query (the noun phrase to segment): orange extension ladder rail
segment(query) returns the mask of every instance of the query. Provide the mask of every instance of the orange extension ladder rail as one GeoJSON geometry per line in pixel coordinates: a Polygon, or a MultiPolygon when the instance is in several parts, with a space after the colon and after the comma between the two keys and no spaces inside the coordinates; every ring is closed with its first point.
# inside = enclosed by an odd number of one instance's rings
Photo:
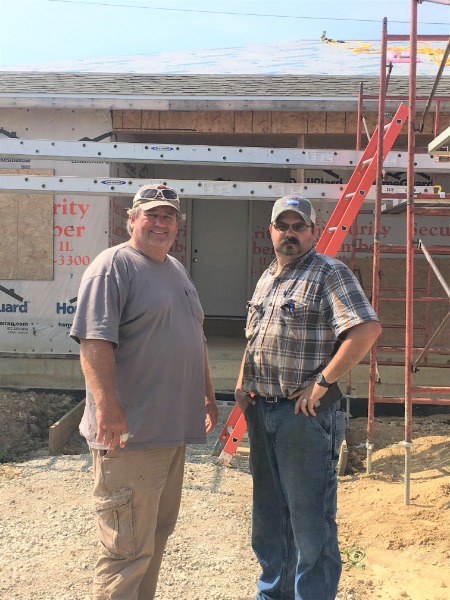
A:
{"type": "MultiPolygon", "coordinates": [[[[376,177],[378,154],[378,126],[374,132],[339,200],[329,220],[316,245],[317,251],[335,257],[341,245],[360,209],[376,177]]],[[[246,424],[244,415],[236,403],[220,433],[212,454],[219,456],[219,461],[230,466],[231,461],[246,430],[246,424]]],[[[383,163],[387,156],[408,117],[408,107],[402,103],[397,110],[392,120],[384,126],[383,141],[383,163]]]]}

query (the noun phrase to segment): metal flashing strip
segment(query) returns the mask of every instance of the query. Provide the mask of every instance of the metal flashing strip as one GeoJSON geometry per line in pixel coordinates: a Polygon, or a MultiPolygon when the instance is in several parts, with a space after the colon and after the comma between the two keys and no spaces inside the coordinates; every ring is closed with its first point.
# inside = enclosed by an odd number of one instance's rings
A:
{"type": "MultiPolygon", "coordinates": [[[[134,96],[108,95],[87,93],[83,94],[27,93],[4,93],[0,94],[0,108],[46,108],[57,109],[66,108],[73,109],[114,110],[207,111],[259,111],[320,112],[325,110],[329,112],[357,112],[358,97],[302,97],[298,98],[284,97],[248,97],[242,98],[232,97],[182,96],[178,97],[170,96],[155,97],[138,95],[134,96]]],[[[377,112],[378,104],[378,99],[372,98],[365,98],[363,104],[364,110],[377,112]]],[[[386,111],[394,112],[398,106],[398,99],[386,98],[386,111]]],[[[450,101],[445,99],[440,102],[440,111],[445,112],[450,112],[450,101]]],[[[426,104],[425,100],[417,100],[417,108],[424,109],[426,104]]]]}
{"type": "MultiPolygon", "coordinates": [[[[134,110],[215,111],[281,111],[300,112],[305,111],[316,112],[325,110],[329,112],[356,112],[358,101],[356,96],[330,97],[297,97],[248,97],[242,98],[226,96],[222,97],[200,96],[165,96],[157,97],[137,95],[131,96],[92,94],[23,93],[0,93],[0,108],[48,108],[57,109],[61,108],[80,109],[134,110]]],[[[363,105],[365,110],[377,111],[378,99],[365,99],[363,105]]],[[[386,110],[395,111],[399,101],[386,99],[386,110]]],[[[450,111],[450,101],[442,101],[441,111],[450,111]]],[[[425,106],[425,101],[418,101],[418,106],[425,106]]]]}
{"type": "MultiPolygon", "coordinates": [[[[284,168],[329,168],[354,169],[363,152],[352,150],[247,147],[227,146],[185,145],[160,142],[139,143],[45,140],[27,140],[12,138],[0,139],[0,160],[12,158],[19,159],[47,159],[83,162],[83,160],[113,163],[156,163],[160,164],[187,163],[201,165],[219,165],[284,168]]],[[[437,161],[426,154],[420,154],[415,156],[415,167],[418,172],[450,171],[450,164],[437,161]]],[[[391,151],[387,156],[384,163],[385,168],[405,171],[407,167],[407,153],[391,151]]]]}
{"type": "MultiPolygon", "coordinates": [[[[294,184],[279,182],[246,182],[194,180],[126,179],[109,177],[87,178],[70,176],[66,177],[55,177],[23,175],[0,175],[0,192],[63,194],[68,193],[107,196],[133,196],[141,186],[151,183],[162,183],[176,189],[181,197],[187,198],[261,200],[272,200],[288,194],[297,194],[312,199],[319,199],[323,201],[334,201],[339,199],[345,186],[337,184],[294,184]]],[[[383,197],[401,197],[406,196],[406,186],[383,186],[383,197]]],[[[375,202],[376,188],[372,185],[365,202],[375,202]]],[[[419,186],[414,189],[416,193],[432,193],[432,187],[419,186]]]]}

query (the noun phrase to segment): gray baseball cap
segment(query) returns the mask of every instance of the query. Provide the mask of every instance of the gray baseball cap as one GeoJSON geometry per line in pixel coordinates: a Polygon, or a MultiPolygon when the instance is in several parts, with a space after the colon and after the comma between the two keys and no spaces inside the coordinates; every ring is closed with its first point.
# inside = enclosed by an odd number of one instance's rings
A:
{"type": "Polygon", "coordinates": [[[316,225],[316,213],[311,203],[308,199],[295,195],[288,195],[282,197],[276,201],[273,207],[271,218],[271,223],[275,222],[281,214],[288,211],[292,211],[298,213],[305,221],[309,225],[316,225]]]}

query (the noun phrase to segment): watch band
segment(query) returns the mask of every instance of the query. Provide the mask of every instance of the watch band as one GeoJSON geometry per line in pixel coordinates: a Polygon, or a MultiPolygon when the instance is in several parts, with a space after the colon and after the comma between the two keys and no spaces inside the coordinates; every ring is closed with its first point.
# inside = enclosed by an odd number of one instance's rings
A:
{"type": "Polygon", "coordinates": [[[321,386],[326,388],[330,388],[332,384],[326,381],[325,377],[322,372],[319,372],[316,376],[316,383],[321,386]]]}

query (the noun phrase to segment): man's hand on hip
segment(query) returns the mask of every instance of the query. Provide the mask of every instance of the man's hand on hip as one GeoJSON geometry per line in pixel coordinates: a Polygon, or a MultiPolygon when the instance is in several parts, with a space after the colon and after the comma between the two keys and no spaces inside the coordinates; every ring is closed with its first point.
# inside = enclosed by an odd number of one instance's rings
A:
{"type": "Polygon", "coordinates": [[[237,388],[234,394],[236,402],[243,413],[249,404],[254,405],[255,403],[254,396],[248,393],[241,388],[237,388]]]}
{"type": "Polygon", "coordinates": [[[314,409],[315,405],[326,392],[327,389],[313,382],[305,388],[295,393],[288,398],[292,399],[295,403],[294,411],[296,415],[301,412],[306,416],[316,416],[316,413],[314,409]]]}

